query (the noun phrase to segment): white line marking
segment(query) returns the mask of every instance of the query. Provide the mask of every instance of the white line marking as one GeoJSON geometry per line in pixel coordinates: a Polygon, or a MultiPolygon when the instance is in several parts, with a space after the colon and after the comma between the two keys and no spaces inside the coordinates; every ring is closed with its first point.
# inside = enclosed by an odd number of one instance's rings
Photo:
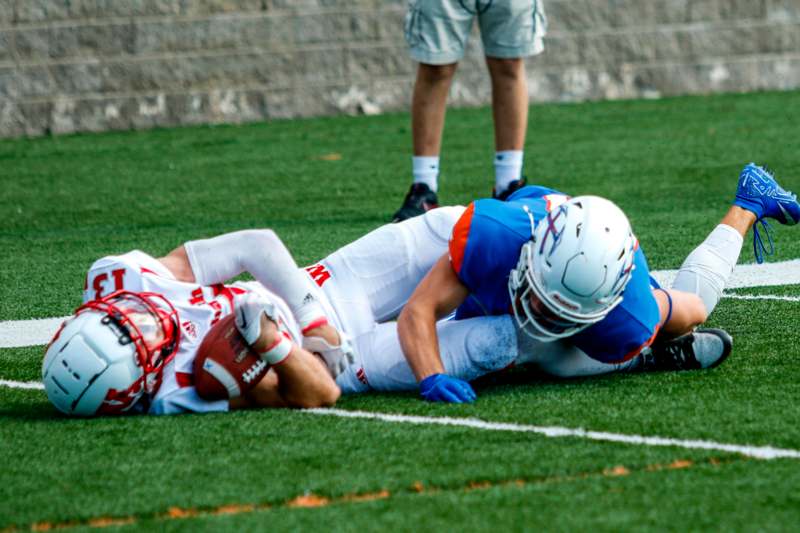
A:
{"type": "MultiPolygon", "coordinates": [[[[755,458],[768,460],[780,458],[800,459],[800,450],[784,449],[767,446],[759,446],[728,444],[702,440],[686,440],[652,436],[630,435],[553,426],[538,426],[509,423],[490,422],[477,419],[444,417],[430,417],[332,409],[317,408],[301,410],[305,413],[346,418],[369,419],[392,423],[407,423],[421,425],[436,425],[462,427],[482,430],[533,433],[553,438],[560,437],[568,437],[645,446],[669,446],[690,449],[700,449],[736,453],[755,458]]],[[[44,385],[39,382],[23,382],[0,380],[0,386],[23,389],[44,390],[44,385]]]]}
{"type": "MultiPolygon", "coordinates": [[[[736,266],[726,286],[727,289],[755,287],[800,284],[800,259],[779,262],[759,264],[740,264],[736,266]]],[[[651,275],[663,286],[670,287],[677,274],[678,270],[665,270],[663,271],[652,271],[651,275]]]]}
{"type": "Polygon", "coordinates": [[[24,347],[47,344],[53,336],[60,325],[67,317],[60,317],[58,318],[51,318],[0,322],[0,348],[24,347]]]}
{"type": "Polygon", "coordinates": [[[727,293],[723,294],[724,299],[725,298],[743,300],[774,300],[779,301],[800,302],[800,297],[794,296],[770,295],[756,295],[736,294],[732,294],[727,293]]]}
{"type": "Polygon", "coordinates": [[[467,418],[433,417],[416,416],[333,409],[318,409],[303,410],[311,414],[351,418],[379,420],[385,422],[464,427],[483,430],[534,433],[549,437],[569,437],[637,445],[654,446],[669,446],[690,449],[698,449],[737,453],[754,458],[767,460],[781,458],[800,459],[800,450],[774,448],[770,446],[757,446],[728,444],[702,440],[687,440],[611,433],[561,427],[537,426],[508,423],[499,423],[467,418]]]}
{"type": "MultiPolygon", "coordinates": [[[[728,289],[737,288],[800,284],[800,259],[787,261],[761,264],[745,264],[737,265],[727,285],[728,289]]],[[[24,347],[47,344],[50,340],[59,326],[67,317],[11,321],[0,321],[0,348],[24,347]]],[[[678,270],[651,271],[654,278],[663,286],[670,286],[676,275],[678,270]]],[[[793,297],[764,295],[756,297],[750,297],[743,295],[737,295],[725,294],[724,297],[739,299],[754,299],[796,301],[800,300],[793,297]]]]}
{"type": "Polygon", "coordinates": [[[16,381],[4,380],[0,379],[0,386],[3,386],[12,388],[25,389],[44,390],[43,383],[39,382],[20,382],[16,381]]]}

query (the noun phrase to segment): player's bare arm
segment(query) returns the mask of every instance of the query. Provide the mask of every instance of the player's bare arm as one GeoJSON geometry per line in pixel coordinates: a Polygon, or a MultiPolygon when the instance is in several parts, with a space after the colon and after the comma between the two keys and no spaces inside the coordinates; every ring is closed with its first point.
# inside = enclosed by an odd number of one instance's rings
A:
{"type": "Polygon", "coordinates": [[[401,345],[406,358],[418,381],[422,380],[432,375],[445,372],[439,352],[436,328],[436,321],[456,309],[468,296],[468,290],[458,278],[451,265],[448,254],[444,254],[435,264],[416,289],[398,317],[398,333],[401,345]]]}
{"type": "MultiPolygon", "coordinates": [[[[333,406],[340,395],[340,390],[320,360],[308,351],[293,343],[290,351],[284,360],[272,366],[266,376],[242,398],[233,399],[230,405],[232,409],[251,407],[284,407],[305,408],[333,406]]],[[[261,335],[253,346],[254,350],[260,353],[264,352],[277,341],[281,333],[274,322],[262,314],[261,319],[261,335]]]]}
{"type": "Polygon", "coordinates": [[[316,356],[294,343],[276,322],[274,305],[255,296],[251,296],[237,302],[236,319],[236,327],[253,350],[266,362],[270,365],[270,372],[246,396],[246,405],[239,402],[231,403],[231,408],[248,407],[287,407],[308,408],[334,405],[340,394],[340,390],[323,364],[316,356]]]}

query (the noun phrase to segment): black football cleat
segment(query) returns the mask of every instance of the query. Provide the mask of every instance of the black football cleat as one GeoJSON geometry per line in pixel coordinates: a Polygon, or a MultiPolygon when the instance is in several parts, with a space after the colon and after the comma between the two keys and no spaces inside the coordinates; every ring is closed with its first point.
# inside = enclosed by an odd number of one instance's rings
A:
{"type": "Polygon", "coordinates": [[[438,199],[436,193],[429,188],[427,184],[423,183],[413,183],[408,192],[400,209],[393,215],[392,222],[396,223],[423,214],[428,211],[438,207],[438,199]]]}
{"type": "Polygon", "coordinates": [[[508,197],[519,189],[527,185],[526,177],[523,176],[519,179],[512,181],[505,190],[498,194],[493,187],[492,194],[492,198],[500,200],[505,201],[508,197]]]}
{"type": "Polygon", "coordinates": [[[713,368],[721,364],[732,351],[732,338],[727,332],[721,329],[707,328],[698,328],[693,332],[674,339],[663,341],[658,341],[648,350],[643,351],[643,371],[675,371],[713,368]]]}

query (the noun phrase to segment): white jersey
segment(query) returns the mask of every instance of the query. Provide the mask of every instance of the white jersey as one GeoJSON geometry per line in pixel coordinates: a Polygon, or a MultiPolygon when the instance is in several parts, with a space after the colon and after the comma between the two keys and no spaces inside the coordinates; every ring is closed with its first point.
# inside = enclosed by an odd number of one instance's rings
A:
{"type": "Polygon", "coordinates": [[[153,414],[170,414],[188,411],[195,412],[224,411],[228,410],[228,400],[210,402],[200,399],[192,385],[193,362],[198,348],[211,327],[224,317],[233,312],[236,299],[250,291],[259,292],[276,305],[279,317],[294,341],[299,343],[301,339],[300,328],[285,302],[256,282],[237,282],[229,285],[219,284],[206,286],[178,281],[162,263],[146,253],[136,250],[117,256],[107,256],[96,261],[91,267],[87,275],[83,297],[84,303],[123,289],[134,292],[152,292],[160,294],[176,308],[180,323],[180,340],[178,352],[164,370],[162,383],[151,403],[149,412],[153,414]]]}

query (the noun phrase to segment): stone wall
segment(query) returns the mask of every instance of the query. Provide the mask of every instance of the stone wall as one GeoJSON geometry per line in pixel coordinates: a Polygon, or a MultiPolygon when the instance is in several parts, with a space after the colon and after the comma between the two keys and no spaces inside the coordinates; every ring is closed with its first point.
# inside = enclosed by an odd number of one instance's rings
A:
{"type": "MultiPolygon", "coordinates": [[[[308,116],[341,113],[375,113],[408,108],[414,72],[403,37],[405,0],[0,0],[0,137],[186,124],[256,121],[268,118],[308,116]]],[[[589,99],[651,97],[689,93],[800,88],[800,0],[544,0],[550,24],[545,53],[529,61],[530,94],[533,101],[569,101],[589,99]]],[[[474,39],[451,90],[453,105],[487,104],[489,87],[478,39],[474,39]]]]}

